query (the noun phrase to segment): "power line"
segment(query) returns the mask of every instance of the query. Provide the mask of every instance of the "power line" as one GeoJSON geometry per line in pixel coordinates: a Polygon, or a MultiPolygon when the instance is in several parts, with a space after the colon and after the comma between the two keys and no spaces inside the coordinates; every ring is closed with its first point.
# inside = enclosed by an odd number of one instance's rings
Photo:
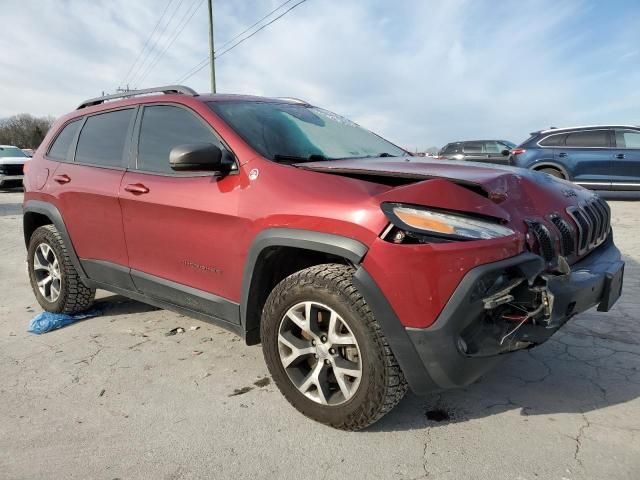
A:
{"type": "Polygon", "coordinates": [[[203,0],[195,0],[185,13],[185,14],[177,25],[173,35],[160,53],[156,56],[152,62],[141,76],[137,82],[141,84],[145,80],[147,76],[153,69],[186,27],[189,23],[202,4],[203,0]]]}
{"type": "Polygon", "coordinates": [[[243,38],[230,47],[215,56],[217,58],[232,50],[239,45],[253,36],[285,15],[303,3],[308,0],[302,0],[297,3],[283,12],[283,13],[276,17],[272,20],[263,25],[259,28],[246,37],[243,38]]]}
{"type": "MultiPolygon", "coordinates": [[[[232,50],[236,47],[279,19],[303,3],[308,0],[301,0],[276,17],[260,27],[249,35],[243,38],[228,48],[219,53],[215,54],[214,58],[218,58],[232,50]]],[[[204,68],[207,64],[208,57],[204,59],[191,69],[192,72],[183,77],[175,83],[184,82],[204,68]]],[[[268,15],[261,20],[258,23],[270,15],[268,15]]]]}
{"type": "Polygon", "coordinates": [[[134,67],[138,62],[138,61],[145,51],[151,39],[155,33],[162,20],[168,9],[173,0],[169,0],[165,6],[165,7],[157,21],[151,33],[147,38],[144,44],[142,50],[138,54],[124,77],[122,84],[126,84],[126,81],[130,74],[131,74],[134,67]]]}
{"type": "Polygon", "coordinates": [[[290,3],[294,0],[287,0],[274,9],[269,12],[249,27],[244,30],[219,46],[218,49],[221,49],[246,33],[252,29],[257,25],[277,11],[289,3],[290,3]]]}
{"type": "MultiPolygon", "coordinates": [[[[293,0],[287,0],[274,9],[269,12],[249,27],[244,30],[222,44],[217,48],[219,49],[223,48],[252,29],[274,13],[293,0]]],[[[191,76],[193,71],[195,70],[194,75],[198,71],[204,67],[209,60],[209,57],[205,57],[204,59],[199,62],[186,73],[178,80],[173,83],[180,83],[191,76]]]]}
{"type": "Polygon", "coordinates": [[[147,57],[139,66],[136,72],[131,75],[130,82],[132,83],[136,82],[136,78],[139,78],[141,72],[143,72],[148,66],[147,62],[157,50],[159,43],[170,24],[184,2],[184,0],[179,0],[168,20],[161,29],[154,43],[150,49],[148,53],[147,57]]]}

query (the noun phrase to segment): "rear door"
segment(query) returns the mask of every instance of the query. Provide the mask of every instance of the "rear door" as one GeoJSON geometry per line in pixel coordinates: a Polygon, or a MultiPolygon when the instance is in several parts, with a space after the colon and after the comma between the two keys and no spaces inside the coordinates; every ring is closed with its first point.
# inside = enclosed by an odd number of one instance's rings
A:
{"type": "Polygon", "coordinates": [[[613,152],[611,162],[611,176],[612,188],[615,190],[640,190],[640,131],[631,129],[615,129],[614,133],[615,149],[613,152]]]}
{"type": "Polygon", "coordinates": [[[488,156],[484,151],[484,142],[476,141],[463,142],[463,148],[464,160],[468,161],[487,162],[488,156]]]}
{"type": "Polygon", "coordinates": [[[69,129],[64,128],[58,138],[62,140],[71,135],[76,137],[70,149],[59,147],[56,140],[47,154],[50,159],[61,161],[49,182],[49,189],[55,197],[76,252],[87,274],[94,280],[125,287],[131,286],[127,269],[128,260],[122,225],[122,217],[118,197],[118,192],[125,168],[125,160],[128,156],[136,108],[125,108],[88,116],[85,120],[70,124],[69,129]]]}
{"type": "Polygon", "coordinates": [[[238,224],[238,202],[240,190],[240,176],[236,172],[223,177],[216,177],[210,172],[175,172],[170,168],[169,155],[171,149],[179,145],[209,143],[225,148],[220,139],[207,123],[193,111],[182,106],[169,104],[151,104],[143,107],[133,135],[138,140],[130,169],[124,176],[120,193],[125,235],[132,278],[137,288],[148,296],[235,323],[239,322],[238,290],[241,261],[234,256],[237,237],[244,228],[238,224]]]}
{"type": "Polygon", "coordinates": [[[570,174],[574,182],[587,188],[595,190],[609,190],[611,186],[610,174],[611,170],[611,137],[609,129],[594,129],[569,132],[565,138],[565,145],[556,147],[554,156],[556,161],[564,166],[570,174]]]}

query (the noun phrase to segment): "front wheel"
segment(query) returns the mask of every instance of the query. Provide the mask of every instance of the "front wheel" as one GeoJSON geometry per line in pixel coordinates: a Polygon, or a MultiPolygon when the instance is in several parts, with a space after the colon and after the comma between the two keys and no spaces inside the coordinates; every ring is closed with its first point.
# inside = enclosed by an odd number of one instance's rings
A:
{"type": "Polygon", "coordinates": [[[403,397],[407,389],[407,384],[387,341],[367,304],[352,283],[353,267],[337,264],[317,265],[298,272],[284,279],[269,295],[262,314],[261,335],[265,360],[275,383],[289,402],[303,414],[319,422],[344,430],[358,430],[371,425],[392,409],[403,397]]]}

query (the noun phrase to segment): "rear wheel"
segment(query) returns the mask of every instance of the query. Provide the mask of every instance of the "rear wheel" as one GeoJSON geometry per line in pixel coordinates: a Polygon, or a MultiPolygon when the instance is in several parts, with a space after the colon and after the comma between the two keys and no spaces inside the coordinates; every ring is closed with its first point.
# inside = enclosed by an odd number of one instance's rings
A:
{"type": "Polygon", "coordinates": [[[536,171],[538,171],[542,173],[545,173],[549,175],[553,176],[557,178],[566,179],[565,175],[558,169],[551,167],[544,167],[546,168],[541,168],[536,171]]]}
{"type": "Polygon", "coordinates": [[[265,361],[276,384],[290,403],[303,414],[319,422],[344,430],[356,430],[369,426],[391,410],[403,397],[407,389],[404,377],[388,344],[367,304],[352,283],[353,267],[337,264],[327,264],[312,267],[293,274],[276,286],[267,300],[262,314],[261,333],[265,361]]]}
{"type": "Polygon", "coordinates": [[[45,311],[60,313],[75,313],[86,309],[91,306],[95,295],[95,290],[88,287],[81,280],[68,254],[67,249],[57,229],[52,225],[45,225],[35,230],[30,239],[27,258],[29,275],[32,288],[40,305],[45,311]]]}

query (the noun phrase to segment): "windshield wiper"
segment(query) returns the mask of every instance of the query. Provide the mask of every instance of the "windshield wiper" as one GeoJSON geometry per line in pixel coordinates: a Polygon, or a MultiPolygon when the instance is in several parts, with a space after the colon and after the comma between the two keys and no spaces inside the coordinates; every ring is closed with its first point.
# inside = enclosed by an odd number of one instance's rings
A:
{"type": "Polygon", "coordinates": [[[312,154],[306,157],[302,156],[275,154],[273,156],[273,160],[282,163],[301,163],[308,162],[325,161],[330,159],[322,155],[318,154],[312,154]]]}

